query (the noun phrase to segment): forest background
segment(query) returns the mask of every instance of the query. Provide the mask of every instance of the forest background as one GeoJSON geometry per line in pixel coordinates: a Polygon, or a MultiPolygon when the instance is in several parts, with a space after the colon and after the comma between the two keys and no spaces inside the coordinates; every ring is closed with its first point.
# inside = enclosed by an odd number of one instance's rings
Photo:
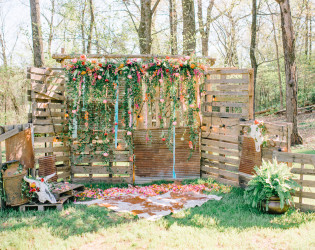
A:
{"type": "MultiPolygon", "coordinates": [[[[285,109],[286,88],[284,56],[282,42],[281,19],[279,5],[275,0],[40,0],[40,13],[44,66],[57,66],[56,61],[52,59],[52,54],[60,52],[61,48],[65,48],[66,53],[142,54],[189,54],[194,51],[198,55],[210,56],[217,59],[214,67],[228,67],[251,68],[253,64],[250,52],[254,51],[257,68],[257,80],[255,90],[255,112],[266,110],[272,111],[285,109]],[[253,32],[256,32],[256,41],[252,42],[253,32]],[[256,18],[256,27],[252,27],[253,18],[256,18]],[[256,8],[254,13],[253,2],[256,8]]],[[[27,91],[30,87],[30,82],[26,78],[26,67],[33,65],[33,55],[32,28],[30,0],[0,0],[0,125],[23,123],[27,122],[27,114],[30,110],[30,105],[27,100],[27,91]]],[[[298,91],[298,107],[315,104],[315,88],[314,15],[315,3],[310,0],[290,0],[295,39],[298,91]]]]}

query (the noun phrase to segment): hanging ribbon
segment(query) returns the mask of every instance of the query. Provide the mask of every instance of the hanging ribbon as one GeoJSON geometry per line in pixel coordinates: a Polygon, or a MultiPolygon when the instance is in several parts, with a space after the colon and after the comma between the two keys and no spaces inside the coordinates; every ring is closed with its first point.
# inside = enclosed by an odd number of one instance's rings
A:
{"type": "Polygon", "coordinates": [[[116,75],[115,80],[117,83],[116,95],[115,110],[115,147],[116,149],[118,145],[117,141],[118,127],[118,110],[119,112],[118,107],[119,109],[118,103],[119,95],[119,91],[118,76],[117,77],[116,75]]]}
{"type": "Polygon", "coordinates": [[[173,135],[173,179],[176,179],[175,166],[175,126],[174,124],[173,135]]]}

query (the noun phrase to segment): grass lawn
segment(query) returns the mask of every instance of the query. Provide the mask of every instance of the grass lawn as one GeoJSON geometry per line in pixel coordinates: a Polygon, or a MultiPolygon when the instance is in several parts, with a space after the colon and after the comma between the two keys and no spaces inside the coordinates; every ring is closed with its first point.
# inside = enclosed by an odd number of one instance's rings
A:
{"type": "MultiPolygon", "coordinates": [[[[239,188],[232,188],[228,193],[214,193],[223,196],[222,201],[209,201],[200,207],[189,209],[173,215],[168,216],[154,222],[143,220],[127,214],[119,215],[103,207],[76,205],[68,204],[63,211],[28,212],[22,213],[13,210],[9,210],[0,212],[0,249],[64,249],[68,248],[95,249],[125,249],[129,248],[142,249],[149,248],[153,249],[198,248],[208,249],[215,248],[257,248],[268,249],[273,248],[280,249],[301,248],[306,249],[315,248],[315,213],[307,213],[291,210],[284,215],[276,216],[261,213],[246,206],[243,199],[243,190],[239,188]]],[[[188,182],[202,183],[203,179],[188,182]]]]}

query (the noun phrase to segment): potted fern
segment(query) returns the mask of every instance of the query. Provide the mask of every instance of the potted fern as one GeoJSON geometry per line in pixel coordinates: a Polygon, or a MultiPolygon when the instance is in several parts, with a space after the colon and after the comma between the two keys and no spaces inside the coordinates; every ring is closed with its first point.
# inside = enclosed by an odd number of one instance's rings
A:
{"type": "Polygon", "coordinates": [[[268,213],[279,214],[285,213],[288,209],[293,203],[293,199],[291,195],[301,186],[292,180],[292,175],[289,168],[286,164],[282,163],[278,163],[274,158],[272,162],[263,160],[261,168],[255,167],[254,169],[256,173],[253,177],[249,182],[244,194],[244,198],[246,203],[251,206],[260,210],[268,211],[268,213]]]}

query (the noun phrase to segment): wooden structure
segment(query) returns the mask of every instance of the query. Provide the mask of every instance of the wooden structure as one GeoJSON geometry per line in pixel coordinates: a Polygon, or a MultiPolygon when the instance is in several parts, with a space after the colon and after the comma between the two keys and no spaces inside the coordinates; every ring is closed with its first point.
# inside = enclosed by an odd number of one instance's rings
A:
{"type": "Polygon", "coordinates": [[[245,120],[253,119],[253,71],[246,69],[217,69],[213,70],[208,70],[205,74],[205,93],[202,109],[202,114],[203,118],[202,122],[201,143],[201,177],[211,177],[226,184],[237,186],[239,185],[239,159],[240,155],[239,144],[239,136],[241,131],[240,120],[245,120]]]}
{"type": "Polygon", "coordinates": [[[280,162],[286,162],[293,165],[291,171],[295,176],[295,181],[299,183],[303,187],[299,191],[295,193],[295,206],[300,209],[304,211],[311,210],[315,211],[315,155],[295,153],[282,152],[274,151],[273,156],[280,162]]]}
{"type": "Polygon", "coordinates": [[[65,79],[63,73],[63,71],[49,68],[43,69],[31,67],[27,71],[27,76],[31,81],[31,89],[28,93],[28,100],[31,101],[32,111],[29,115],[29,121],[33,123],[34,127],[34,150],[36,163],[38,163],[38,158],[49,155],[56,155],[56,165],[59,179],[60,178],[66,179],[70,177],[70,149],[67,143],[68,138],[62,135],[67,132],[66,108],[65,85],[65,79]]]}

